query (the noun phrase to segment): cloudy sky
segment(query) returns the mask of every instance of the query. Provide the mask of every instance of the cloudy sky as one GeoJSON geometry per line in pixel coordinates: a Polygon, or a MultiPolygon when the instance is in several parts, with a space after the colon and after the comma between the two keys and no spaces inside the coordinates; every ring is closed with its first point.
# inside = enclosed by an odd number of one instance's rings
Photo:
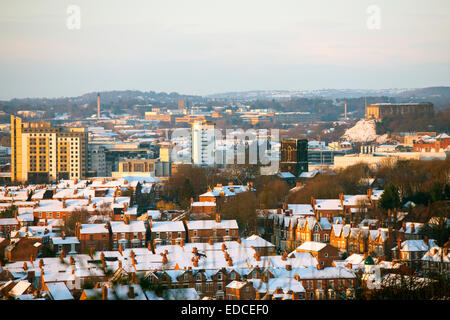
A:
{"type": "Polygon", "coordinates": [[[319,0],[315,1],[287,0],[85,0],[0,1],[0,99],[10,99],[14,97],[51,97],[74,96],[93,91],[135,89],[197,94],[264,89],[286,89],[291,90],[333,88],[411,88],[450,84],[450,1],[446,0],[372,0],[319,0]],[[80,29],[68,29],[67,20],[73,24],[73,13],[67,11],[70,5],[76,5],[80,10],[80,29]],[[376,14],[367,8],[373,5],[380,9],[379,29],[368,28],[368,24],[376,26],[376,14]]]}

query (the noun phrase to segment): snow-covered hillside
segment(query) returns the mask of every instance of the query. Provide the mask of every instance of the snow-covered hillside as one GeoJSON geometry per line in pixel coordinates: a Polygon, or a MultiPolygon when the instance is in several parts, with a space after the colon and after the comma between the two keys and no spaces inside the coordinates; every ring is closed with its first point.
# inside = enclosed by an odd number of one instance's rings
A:
{"type": "Polygon", "coordinates": [[[384,143],[387,139],[387,135],[380,136],[376,134],[376,125],[375,120],[368,120],[362,119],[355,124],[352,128],[347,129],[342,137],[344,139],[356,142],[371,142],[375,141],[378,143],[384,143]]]}

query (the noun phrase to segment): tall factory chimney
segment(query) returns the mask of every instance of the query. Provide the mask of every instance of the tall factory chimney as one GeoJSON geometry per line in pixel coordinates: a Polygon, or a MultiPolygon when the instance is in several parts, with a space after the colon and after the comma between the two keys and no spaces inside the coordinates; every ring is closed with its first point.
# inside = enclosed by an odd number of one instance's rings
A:
{"type": "Polygon", "coordinates": [[[100,116],[100,97],[98,92],[97,99],[97,117],[99,120],[100,116]]]}

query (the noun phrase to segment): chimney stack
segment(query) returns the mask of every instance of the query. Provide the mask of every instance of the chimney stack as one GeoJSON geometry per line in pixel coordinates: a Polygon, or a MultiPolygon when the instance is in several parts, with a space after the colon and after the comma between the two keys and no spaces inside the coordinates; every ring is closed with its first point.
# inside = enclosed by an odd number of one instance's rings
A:
{"type": "Polygon", "coordinates": [[[108,295],[108,288],[104,285],[102,288],[102,300],[109,300],[107,299],[108,295]]]}
{"type": "Polygon", "coordinates": [[[129,287],[129,290],[128,295],[129,299],[134,299],[135,297],[134,288],[131,284],[129,287]]]}
{"type": "Polygon", "coordinates": [[[152,216],[148,216],[148,223],[150,230],[152,227],[152,216]]]}
{"type": "Polygon", "coordinates": [[[98,92],[97,99],[97,117],[99,120],[100,116],[100,96],[98,92]]]}

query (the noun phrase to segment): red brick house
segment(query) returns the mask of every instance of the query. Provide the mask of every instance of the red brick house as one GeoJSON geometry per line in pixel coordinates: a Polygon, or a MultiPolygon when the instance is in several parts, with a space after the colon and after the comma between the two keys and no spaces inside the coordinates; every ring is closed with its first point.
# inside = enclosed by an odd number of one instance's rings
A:
{"type": "Polygon", "coordinates": [[[111,250],[112,246],[112,236],[110,223],[103,224],[77,224],[76,231],[76,237],[80,240],[81,250],[82,253],[88,252],[92,249],[98,251],[111,250]]]}
{"type": "Polygon", "coordinates": [[[226,292],[225,290],[227,300],[254,300],[256,296],[256,291],[254,287],[253,288],[253,283],[248,281],[237,281],[235,280],[231,282],[226,286],[226,292]]]}
{"type": "Polygon", "coordinates": [[[239,229],[236,220],[221,220],[219,214],[216,214],[216,220],[201,220],[187,221],[185,226],[188,234],[188,242],[209,242],[211,238],[215,242],[220,242],[224,241],[237,240],[239,236],[239,229]]]}
{"type": "Polygon", "coordinates": [[[186,242],[186,232],[185,227],[182,221],[152,221],[152,219],[148,219],[151,236],[153,246],[160,245],[173,244],[171,245],[181,244],[182,241],[186,242]]]}
{"type": "Polygon", "coordinates": [[[121,244],[123,248],[134,248],[145,247],[147,242],[146,235],[147,230],[144,221],[130,221],[126,218],[123,222],[121,221],[112,221],[110,224],[111,228],[112,242],[112,246],[113,250],[117,250],[121,244]]]}
{"type": "Polygon", "coordinates": [[[312,254],[318,261],[320,266],[325,267],[331,267],[334,260],[339,260],[339,253],[338,249],[334,247],[329,244],[317,242],[309,241],[304,243],[296,249],[296,252],[307,252],[312,254]]]}
{"type": "Polygon", "coordinates": [[[28,261],[31,257],[36,258],[40,255],[40,253],[43,248],[42,243],[34,239],[21,238],[19,239],[15,239],[11,240],[10,244],[5,248],[5,259],[10,262],[21,261],[28,261]]]}

